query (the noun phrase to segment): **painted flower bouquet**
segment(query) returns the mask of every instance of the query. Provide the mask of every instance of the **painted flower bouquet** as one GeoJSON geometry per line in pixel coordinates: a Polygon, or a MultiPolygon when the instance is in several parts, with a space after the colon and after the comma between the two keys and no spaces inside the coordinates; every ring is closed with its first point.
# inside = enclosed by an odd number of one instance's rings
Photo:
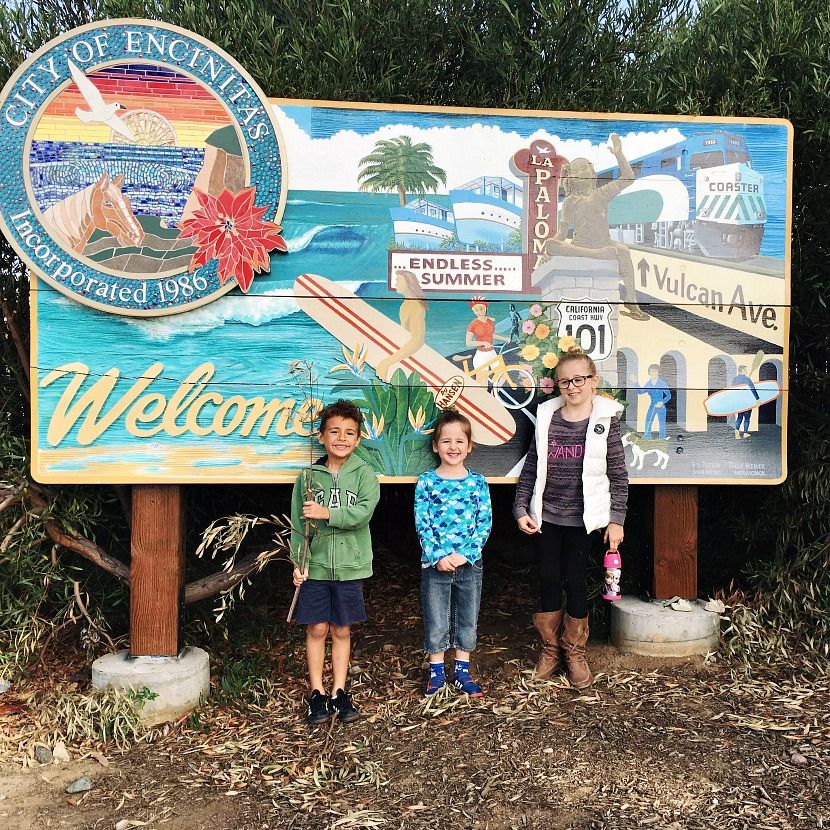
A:
{"type": "Polygon", "coordinates": [[[540,395],[547,397],[555,393],[554,383],[556,366],[558,365],[560,352],[575,344],[574,338],[568,337],[558,338],[553,318],[554,310],[552,304],[535,304],[529,306],[528,317],[521,323],[519,356],[531,367],[540,395]]]}

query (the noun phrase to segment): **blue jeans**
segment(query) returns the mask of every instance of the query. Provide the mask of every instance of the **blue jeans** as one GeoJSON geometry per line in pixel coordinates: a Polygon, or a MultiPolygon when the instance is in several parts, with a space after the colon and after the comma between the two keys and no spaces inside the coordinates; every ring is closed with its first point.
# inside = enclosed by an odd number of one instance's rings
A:
{"type": "Polygon", "coordinates": [[[654,418],[657,417],[658,427],[658,434],[660,438],[666,438],[666,413],[665,404],[659,407],[655,404],[651,404],[647,412],[645,420],[645,433],[644,438],[649,439],[652,437],[652,426],[654,418]]]}
{"type": "Polygon", "coordinates": [[[742,412],[738,413],[735,425],[735,430],[741,432],[749,432],[750,417],[753,410],[747,410],[742,412]]]}
{"type": "Polygon", "coordinates": [[[475,650],[483,571],[480,561],[473,565],[467,563],[453,572],[440,572],[433,566],[421,570],[421,598],[425,632],[424,649],[428,654],[443,652],[450,648],[469,652],[475,650]]]}

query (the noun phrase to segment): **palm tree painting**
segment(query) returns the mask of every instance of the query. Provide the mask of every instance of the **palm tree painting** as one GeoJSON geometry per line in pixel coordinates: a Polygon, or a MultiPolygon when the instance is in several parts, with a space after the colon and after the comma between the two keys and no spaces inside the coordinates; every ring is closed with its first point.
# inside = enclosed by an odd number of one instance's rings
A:
{"type": "Polygon", "coordinates": [[[407,193],[423,196],[429,191],[437,191],[439,184],[446,184],[446,172],[433,163],[431,146],[425,143],[413,144],[411,138],[406,135],[391,139],[377,141],[373,152],[361,159],[359,163],[361,169],[358,176],[360,190],[374,192],[396,191],[399,195],[401,207],[405,206],[407,193]]]}

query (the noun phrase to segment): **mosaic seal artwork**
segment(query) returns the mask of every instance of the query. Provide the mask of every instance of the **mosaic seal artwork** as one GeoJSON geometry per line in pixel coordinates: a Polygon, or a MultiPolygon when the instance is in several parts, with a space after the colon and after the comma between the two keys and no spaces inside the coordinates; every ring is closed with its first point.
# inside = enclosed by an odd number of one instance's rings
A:
{"type": "Polygon", "coordinates": [[[163,23],[129,20],[104,22],[83,27],[49,43],[19,69],[4,88],[0,113],[0,156],[5,174],[0,189],[0,221],[4,234],[30,268],[59,291],[84,304],[118,314],[148,316],[176,313],[207,303],[237,286],[247,293],[256,275],[270,270],[270,251],[285,249],[279,226],[286,197],[279,132],[267,99],[237,62],[201,37],[163,23]]]}

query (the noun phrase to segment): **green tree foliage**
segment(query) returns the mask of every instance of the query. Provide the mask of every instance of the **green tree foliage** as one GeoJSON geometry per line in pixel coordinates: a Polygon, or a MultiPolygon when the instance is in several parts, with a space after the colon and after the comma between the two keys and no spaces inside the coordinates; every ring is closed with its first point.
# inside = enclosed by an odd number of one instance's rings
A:
{"type": "Polygon", "coordinates": [[[624,98],[635,74],[653,59],[668,27],[689,16],[695,0],[633,0],[625,5],[613,0],[412,0],[400,4],[383,0],[99,0],[18,0],[17,36],[21,53],[85,19],[140,17],[170,22],[201,34],[237,58],[270,96],[324,100],[372,101],[490,107],[618,110],[630,109],[630,99],[624,98]]]}

